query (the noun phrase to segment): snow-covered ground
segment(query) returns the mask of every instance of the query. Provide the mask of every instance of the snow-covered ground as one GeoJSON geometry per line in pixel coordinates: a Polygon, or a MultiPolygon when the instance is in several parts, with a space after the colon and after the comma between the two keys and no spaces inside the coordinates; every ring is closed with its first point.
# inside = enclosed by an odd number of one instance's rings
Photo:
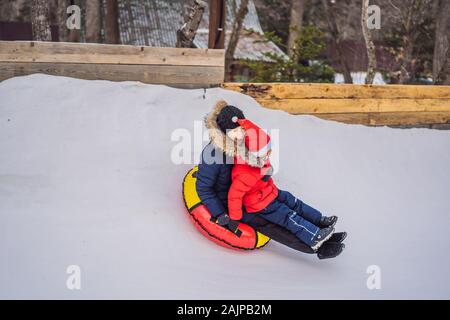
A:
{"type": "Polygon", "coordinates": [[[223,89],[187,90],[130,82],[91,81],[42,75],[30,75],[0,82],[0,298],[248,298],[252,299],[365,298],[450,298],[450,131],[379,128],[343,124],[261,108],[252,98],[223,89]],[[320,261],[316,257],[299,253],[273,242],[260,251],[238,252],[220,247],[204,238],[188,220],[181,196],[181,181],[191,164],[177,165],[171,161],[172,148],[178,143],[170,139],[175,129],[184,128],[193,131],[195,121],[201,120],[219,97],[242,108],[247,116],[264,127],[280,129],[280,165],[275,180],[280,187],[289,190],[325,213],[339,215],[338,229],[349,232],[346,251],[336,259],[320,261]],[[77,265],[81,271],[81,290],[69,290],[66,285],[67,267],[77,265]],[[377,265],[381,273],[381,290],[368,290],[366,283],[368,266],[377,265]]]}

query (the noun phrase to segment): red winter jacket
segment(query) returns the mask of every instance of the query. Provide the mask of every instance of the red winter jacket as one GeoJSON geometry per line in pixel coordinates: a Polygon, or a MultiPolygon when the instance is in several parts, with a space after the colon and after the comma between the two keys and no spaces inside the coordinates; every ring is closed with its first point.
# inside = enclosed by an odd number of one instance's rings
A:
{"type": "Polygon", "coordinates": [[[242,217],[242,206],[244,206],[247,212],[257,212],[267,207],[278,195],[278,189],[274,184],[272,178],[270,178],[266,181],[263,180],[264,175],[270,167],[270,164],[262,168],[253,167],[247,164],[240,164],[236,163],[232,170],[232,183],[228,193],[228,208],[230,220],[240,220],[242,217]]]}

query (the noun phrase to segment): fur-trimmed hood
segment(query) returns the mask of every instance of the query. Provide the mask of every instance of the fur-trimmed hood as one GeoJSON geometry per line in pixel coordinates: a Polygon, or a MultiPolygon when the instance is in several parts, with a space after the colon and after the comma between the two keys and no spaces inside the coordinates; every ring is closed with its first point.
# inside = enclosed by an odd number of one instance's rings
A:
{"type": "Polygon", "coordinates": [[[235,144],[233,140],[228,137],[225,133],[221,131],[217,123],[217,118],[220,112],[224,107],[228,105],[226,101],[220,99],[216,104],[212,111],[205,117],[205,125],[208,131],[212,144],[218,149],[222,151],[226,155],[233,158],[237,157],[243,160],[251,166],[260,168],[264,167],[264,161],[250,153],[245,146],[244,141],[242,141],[238,144],[235,144]]]}

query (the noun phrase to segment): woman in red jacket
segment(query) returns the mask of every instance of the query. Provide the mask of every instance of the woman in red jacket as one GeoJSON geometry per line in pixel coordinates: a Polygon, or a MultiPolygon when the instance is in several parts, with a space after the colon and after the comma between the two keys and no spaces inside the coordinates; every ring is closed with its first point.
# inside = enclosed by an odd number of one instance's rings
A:
{"type": "Polygon", "coordinates": [[[272,168],[269,161],[270,153],[270,138],[263,130],[247,119],[235,119],[245,132],[245,144],[241,147],[245,148],[245,152],[240,152],[236,154],[245,154],[245,158],[235,157],[235,164],[232,170],[232,183],[228,195],[228,201],[229,219],[236,221],[244,218],[243,207],[248,214],[259,214],[269,221],[286,228],[315,251],[332,236],[337,217],[325,217],[318,211],[308,206],[287,192],[279,192],[271,177],[272,168]]]}

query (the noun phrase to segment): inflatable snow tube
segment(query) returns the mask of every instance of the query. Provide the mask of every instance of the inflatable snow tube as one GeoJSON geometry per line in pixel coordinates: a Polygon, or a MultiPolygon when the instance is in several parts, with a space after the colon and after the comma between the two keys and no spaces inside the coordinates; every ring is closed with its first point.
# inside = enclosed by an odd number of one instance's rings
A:
{"type": "Polygon", "coordinates": [[[226,228],[219,225],[213,221],[211,221],[211,215],[206,206],[202,204],[196,190],[196,174],[199,168],[196,166],[188,172],[183,181],[183,198],[191,220],[202,234],[214,242],[225,247],[240,250],[250,250],[262,248],[264,246],[269,242],[270,238],[262,234],[247,224],[240,223],[238,228],[241,232],[240,237],[226,228]]]}

